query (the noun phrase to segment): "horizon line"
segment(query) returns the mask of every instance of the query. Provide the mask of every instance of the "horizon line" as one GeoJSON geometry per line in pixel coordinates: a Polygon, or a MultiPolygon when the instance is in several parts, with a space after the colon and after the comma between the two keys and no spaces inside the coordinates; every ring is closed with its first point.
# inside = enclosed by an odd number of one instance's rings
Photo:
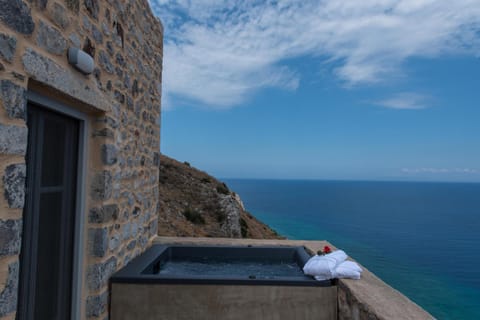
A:
{"type": "Polygon", "coordinates": [[[379,179],[336,179],[314,178],[254,178],[224,177],[220,177],[216,179],[222,180],[245,180],[268,181],[309,181],[314,182],[318,181],[329,182],[384,182],[407,183],[430,183],[469,184],[480,184],[480,181],[456,181],[434,180],[401,180],[379,179]]]}

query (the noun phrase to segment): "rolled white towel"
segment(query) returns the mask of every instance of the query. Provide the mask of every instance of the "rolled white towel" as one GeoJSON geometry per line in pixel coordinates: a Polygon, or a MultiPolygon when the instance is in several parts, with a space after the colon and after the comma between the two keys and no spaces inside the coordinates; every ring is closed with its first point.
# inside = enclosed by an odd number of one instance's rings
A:
{"type": "Polygon", "coordinates": [[[334,278],[334,271],[338,265],[346,260],[347,256],[344,251],[338,250],[331,253],[325,255],[317,256],[319,255],[314,256],[308,260],[303,269],[304,273],[308,275],[320,277],[324,280],[334,278]]]}
{"type": "Polygon", "coordinates": [[[342,262],[339,266],[339,267],[342,266],[343,268],[347,268],[361,273],[363,270],[357,263],[353,261],[347,261],[349,260],[342,262]]]}
{"type": "Polygon", "coordinates": [[[356,279],[356,280],[360,279],[362,271],[363,271],[359,265],[355,262],[351,261],[344,261],[338,265],[334,271],[333,276],[335,278],[341,278],[356,279]]]}

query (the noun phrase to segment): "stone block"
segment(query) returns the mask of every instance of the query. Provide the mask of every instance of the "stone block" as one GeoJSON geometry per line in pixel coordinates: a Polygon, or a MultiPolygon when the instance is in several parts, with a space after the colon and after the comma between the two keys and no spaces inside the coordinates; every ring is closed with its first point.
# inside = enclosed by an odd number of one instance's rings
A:
{"type": "Polygon", "coordinates": [[[126,62],[123,56],[119,53],[117,53],[116,55],[116,59],[117,65],[118,63],[121,67],[125,67],[126,63],[126,62]]]}
{"type": "Polygon", "coordinates": [[[114,145],[110,144],[103,144],[101,150],[101,154],[102,162],[106,165],[112,165],[116,163],[117,163],[118,155],[118,150],[114,145]]]}
{"type": "Polygon", "coordinates": [[[26,90],[22,87],[17,85],[9,80],[2,80],[0,83],[0,97],[2,101],[8,116],[11,118],[25,119],[27,101],[26,96],[26,90]]]}
{"type": "Polygon", "coordinates": [[[110,56],[112,56],[114,52],[114,50],[113,45],[111,41],[107,41],[106,44],[107,50],[110,56]]]}
{"type": "Polygon", "coordinates": [[[78,14],[79,8],[79,0],[65,0],[66,3],[68,8],[78,14]]]}
{"type": "Polygon", "coordinates": [[[91,31],[91,27],[92,25],[89,18],[88,17],[84,15],[82,18],[83,27],[86,31],[90,33],[91,31]]]}
{"type": "Polygon", "coordinates": [[[25,199],[25,190],[26,168],[26,164],[13,164],[6,167],[5,172],[3,179],[4,190],[4,194],[10,208],[23,208],[25,199]]]}
{"type": "Polygon", "coordinates": [[[130,231],[131,227],[130,222],[128,222],[123,225],[122,234],[122,240],[126,240],[130,238],[130,231]]]}
{"type": "Polygon", "coordinates": [[[17,155],[25,155],[26,153],[28,138],[28,130],[26,127],[22,127],[11,125],[4,125],[0,124],[0,153],[6,154],[17,155]]]}
{"type": "MultiPolygon", "coordinates": [[[[35,0],[36,5],[39,9],[43,10],[47,7],[48,1],[49,0],[35,0]]],[[[29,1],[32,2],[32,0],[29,1]]]]}
{"type": "Polygon", "coordinates": [[[98,1],[96,0],[84,0],[84,3],[87,10],[92,18],[97,19],[98,19],[99,8],[98,1]]]}
{"type": "Polygon", "coordinates": [[[53,54],[59,55],[63,54],[66,50],[67,46],[67,41],[58,30],[51,26],[46,24],[40,20],[37,37],[36,41],[38,45],[53,54]]]}
{"type": "Polygon", "coordinates": [[[82,44],[80,38],[77,33],[71,33],[69,37],[70,42],[77,48],[81,48],[82,44]]]}
{"type": "Polygon", "coordinates": [[[96,91],[86,85],[84,76],[83,76],[76,72],[72,72],[71,69],[66,69],[56,63],[52,60],[38,53],[31,48],[27,48],[22,58],[22,61],[26,72],[34,79],[44,83],[77,99],[89,105],[96,110],[105,111],[109,109],[108,102],[96,91]]]}
{"type": "Polygon", "coordinates": [[[125,103],[125,95],[120,92],[117,90],[114,91],[114,96],[116,100],[117,101],[122,104],[125,103]]]}
{"type": "Polygon", "coordinates": [[[104,262],[95,264],[89,266],[87,270],[87,285],[89,289],[94,291],[99,290],[108,285],[108,281],[112,274],[116,271],[117,265],[117,258],[113,256],[104,262]]]}
{"type": "Polygon", "coordinates": [[[143,236],[141,236],[139,240],[140,247],[143,249],[145,249],[147,244],[148,244],[148,240],[147,237],[143,236]]]}
{"type": "Polygon", "coordinates": [[[21,246],[22,222],[21,218],[18,220],[0,220],[0,256],[5,256],[19,254],[21,246]]]}
{"type": "Polygon", "coordinates": [[[99,58],[98,56],[99,61],[98,61],[100,66],[108,73],[110,74],[114,74],[114,67],[110,60],[110,59],[107,54],[103,51],[99,51],[99,58]]]}
{"type": "Polygon", "coordinates": [[[138,233],[138,224],[136,222],[132,222],[130,228],[130,233],[131,237],[136,237],[138,233]]]}
{"type": "Polygon", "coordinates": [[[112,173],[106,170],[96,174],[95,175],[92,180],[90,191],[90,194],[93,200],[106,200],[110,198],[112,194],[112,173]]]}
{"type": "Polygon", "coordinates": [[[70,21],[67,15],[66,9],[61,5],[59,3],[55,2],[51,7],[50,12],[51,20],[59,27],[63,29],[67,29],[70,24],[70,21]]]}
{"type": "Polygon", "coordinates": [[[120,235],[118,234],[114,234],[111,238],[110,236],[109,245],[109,250],[113,251],[119,247],[121,243],[120,235]]]}
{"type": "Polygon", "coordinates": [[[107,223],[111,221],[115,221],[118,218],[119,214],[119,209],[117,204],[109,204],[98,208],[94,208],[90,210],[88,219],[90,223],[107,223]]]}
{"type": "Polygon", "coordinates": [[[131,254],[127,254],[127,256],[126,254],[123,262],[123,265],[127,265],[132,259],[132,255],[131,254]]]}
{"type": "Polygon", "coordinates": [[[133,110],[134,104],[134,102],[132,98],[130,97],[132,96],[127,95],[126,97],[126,101],[128,110],[133,110]]]}
{"type": "Polygon", "coordinates": [[[14,312],[17,308],[18,279],[19,279],[19,262],[15,262],[8,265],[8,274],[5,286],[0,293],[0,318],[14,312]]]}
{"type": "Polygon", "coordinates": [[[104,129],[96,130],[92,133],[92,137],[104,137],[113,139],[114,137],[114,132],[110,129],[106,128],[102,128],[104,129]]]}
{"type": "Polygon", "coordinates": [[[25,2],[21,0],[0,0],[0,21],[13,30],[22,34],[29,35],[33,33],[35,26],[31,15],[31,11],[25,2]]]}
{"type": "Polygon", "coordinates": [[[104,116],[104,117],[97,118],[96,121],[102,123],[106,124],[108,126],[113,129],[117,129],[119,126],[119,125],[118,121],[108,116],[104,116]]]}
{"type": "Polygon", "coordinates": [[[0,57],[4,59],[9,62],[12,62],[13,58],[15,54],[16,46],[16,39],[15,37],[4,34],[0,34],[0,57]]]}
{"type": "MultiPolygon", "coordinates": [[[[122,78],[123,76],[123,69],[119,67],[115,67],[115,72],[118,77],[118,78],[122,78]]],[[[117,86],[119,87],[119,82],[117,82],[116,85],[117,86]]]]}
{"type": "Polygon", "coordinates": [[[127,246],[127,250],[129,251],[133,251],[131,250],[135,249],[137,242],[136,240],[133,240],[129,242],[127,246]]]}
{"type": "Polygon", "coordinates": [[[90,228],[88,231],[88,242],[89,254],[93,256],[100,257],[104,257],[107,251],[108,241],[108,232],[107,228],[90,228]]]}
{"type": "Polygon", "coordinates": [[[106,291],[99,295],[91,296],[87,297],[86,304],[86,314],[87,318],[99,317],[100,316],[107,311],[108,303],[108,291],[106,291]]]}
{"type": "MultiPolygon", "coordinates": [[[[111,34],[107,23],[103,22],[102,22],[101,26],[103,34],[108,37],[111,34]]],[[[108,8],[107,11],[108,13],[108,8]]]]}
{"type": "Polygon", "coordinates": [[[103,36],[100,30],[99,30],[93,23],[91,27],[92,31],[92,36],[96,43],[101,44],[103,44],[103,36]]]}

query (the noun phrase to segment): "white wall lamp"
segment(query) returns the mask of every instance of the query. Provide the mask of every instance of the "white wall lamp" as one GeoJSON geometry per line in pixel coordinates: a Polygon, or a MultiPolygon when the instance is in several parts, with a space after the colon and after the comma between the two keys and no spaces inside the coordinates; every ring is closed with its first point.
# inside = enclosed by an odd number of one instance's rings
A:
{"type": "Polygon", "coordinates": [[[71,46],[68,50],[68,62],[78,70],[84,74],[87,75],[92,73],[94,69],[95,66],[93,58],[87,53],[84,51],[80,49],[72,47],[71,46]]]}

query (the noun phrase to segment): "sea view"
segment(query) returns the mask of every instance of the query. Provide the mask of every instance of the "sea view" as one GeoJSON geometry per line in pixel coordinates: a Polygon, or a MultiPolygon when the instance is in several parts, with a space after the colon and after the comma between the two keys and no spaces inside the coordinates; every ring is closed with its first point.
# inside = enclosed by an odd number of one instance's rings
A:
{"type": "Polygon", "coordinates": [[[480,260],[479,252],[480,242],[480,184],[468,183],[383,182],[282,180],[253,180],[225,179],[230,188],[240,195],[248,211],[289,239],[327,240],[337,247],[343,249],[349,255],[396,289],[400,291],[439,319],[480,319],[480,271],[478,267],[480,260]]]}

